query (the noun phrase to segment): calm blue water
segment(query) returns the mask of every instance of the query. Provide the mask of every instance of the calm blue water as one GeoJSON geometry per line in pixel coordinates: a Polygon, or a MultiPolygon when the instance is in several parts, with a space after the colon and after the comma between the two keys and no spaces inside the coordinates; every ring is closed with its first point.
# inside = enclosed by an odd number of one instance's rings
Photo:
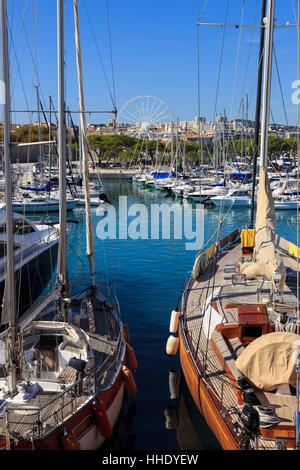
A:
{"type": "MultiPolygon", "coordinates": [[[[169,322],[171,310],[177,305],[182,291],[190,275],[196,251],[186,251],[185,246],[186,240],[99,240],[95,235],[95,261],[98,280],[101,280],[103,287],[107,288],[107,275],[118,298],[124,322],[129,326],[131,344],[135,351],[139,367],[134,375],[138,391],[135,399],[129,398],[124,405],[124,417],[120,425],[120,432],[116,439],[115,447],[120,448],[163,450],[180,449],[179,445],[192,449],[219,449],[218,445],[202,418],[198,416],[184,384],[182,384],[183,391],[178,404],[179,421],[180,425],[177,430],[166,429],[164,411],[167,406],[177,406],[176,400],[171,400],[169,394],[168,373],[171,368],[178,370],[179,358],[166,356],[165,347],[169,332],[169,322]],[[192,443],[186,442],[190,434],[192,443]]],[[[151,204],[172,204],[180,201],[163,195],[156,190],[148,191],[137,186],[126,180],[105,180],[108,197],[118,212],[119,195],[128,196],[128,206],[134,203],[142,203],[150,210],[151,204]]],[[[69,213],[70,218],[76,218],[79,224],[73,225],[68,240],[69,277],[80,279],[81,288],[84,278],[88,284],[88,267],[85,258],[85,224],[83,211],[76,210],[75,214],[69,213]]],[[[296,242],[296,213],[287,211],[277,212],[277,232],[291,241],[296,242]]],[[[238,227],[247,227],[250,217],[250,210],[231,210],[224,222],[221,237],[238,227]]],[[[219,216],[218,209],[204,208],[204,241],[208,240],[217,227],[219,216]]],[[[100,220],[94,209],[92,215],[95,228],[100,220]]]]}

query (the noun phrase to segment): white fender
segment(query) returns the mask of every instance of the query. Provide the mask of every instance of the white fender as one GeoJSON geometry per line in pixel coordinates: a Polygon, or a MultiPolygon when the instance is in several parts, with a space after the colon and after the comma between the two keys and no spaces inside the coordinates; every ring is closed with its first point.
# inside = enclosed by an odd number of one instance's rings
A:
{"type": "Polygon", "coordinates": [[[171,356],[172,356],[176,355],[178,350],[179,344],[179,337],[173,334],[171,334],[168,339],[167,341],[166,348],[166,353],[171,356]]]}
{"type": "Polygon", "coordinates": [[[205,270],[207,259],[206,255],[203,253],[202,253],[196,257],[193,268],[192,273],[192,277],[193,279],[197,279],[201,273],[203,273],[205,270]]]}
{"type": "Polygon", "coordinates": [[[177,332],[179,324],[179,311],[173,310],[171,313],[170,320],[170,324],[169,329],[170,333],[174,333],[173,334],[177,332]]]}

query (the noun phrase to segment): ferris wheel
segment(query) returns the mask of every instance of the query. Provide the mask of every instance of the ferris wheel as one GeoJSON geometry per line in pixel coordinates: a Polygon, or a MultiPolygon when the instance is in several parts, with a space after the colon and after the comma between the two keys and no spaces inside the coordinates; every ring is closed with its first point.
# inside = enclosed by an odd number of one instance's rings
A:
{"type": "Polygon", "coordinates": [[[117,127],[124,127],[127,134],[140,138],[144,138],[155,139],[158,131],[159,124],[173,123],[174,121],[172,113],[166,103],[157,97],[149,96],[139,96],[130,100],[122,106],[116,121],[117,127]]]}

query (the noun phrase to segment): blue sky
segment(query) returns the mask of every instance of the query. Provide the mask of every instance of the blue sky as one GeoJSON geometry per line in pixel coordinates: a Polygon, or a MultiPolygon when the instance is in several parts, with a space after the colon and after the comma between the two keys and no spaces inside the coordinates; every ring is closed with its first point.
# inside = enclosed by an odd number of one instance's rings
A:
{"type": "MultiPolygon", "coordinates": [[[[108,0],[109,6],[117,109],[135,96],[148,95],[157,97],[167,103],[175,118],[191,120],[198,112],[197,71],[197,21],[199,5],[198,0],[108,0]]],[[[229,118],[242,117],[242,100],[246,101],[247,93],[249,104],[249,119],[254,119],[259,28],[226,28],[218,97],[216,93],[223,27],[201,26],[199,30],[200,64],[200,114],[212,120],[216,104],[217,114],[225,111],[229,118]]],[[[57,105],[56,27],[56,0],[8,0],[9,19],[13,40],[11,47],[13,109],[36,108],[35,87],[38,83],[33,63],[35,57],[42,100],[46,108],[49,94],[57,105]],[[23,13],[25,30],[21,28],[23,13]],[[14,57],[14,48],[17,52],[17,61],[14,57]]],[[[98,46],[111,88],[112,87],[107,18],[106,0],[79,0],[86,108],[90,110],[112,109],[112,104],[97,52],[98,46]],[[97,47],[91,29],[91,24],[97,40],[97,47]]],[[[289,126],[297,123],[297,108],[292,102],[292,82],[297,79],[297,28],[278,28],[275,32],[274,44],[284,99],[283,107],[275,61],[272,88],[272,111],[275,123],[286,123],[285,107],[289,126]]],[[[65,0],[66,95],[67,105],[72,109],[78,109],[78,97],[74,35],[73,0],[65,0]]],[[[261,0],[228,0],[227,22],[250,24],[259,24],[261,11],[261,0]]],[[[201,0],[200,11],[206,6],[201,22],[224,23],[227,0],[201,0]]],[[[295,23],[296,0],[281,1],[276,2],[276,24],[295,23]]],[[[106,122],[109,115],[87,116],[87,122],[106,122]]],[[[14,119],[18,122],[28,122],[28,116],[18,114],[14,119]]]]}

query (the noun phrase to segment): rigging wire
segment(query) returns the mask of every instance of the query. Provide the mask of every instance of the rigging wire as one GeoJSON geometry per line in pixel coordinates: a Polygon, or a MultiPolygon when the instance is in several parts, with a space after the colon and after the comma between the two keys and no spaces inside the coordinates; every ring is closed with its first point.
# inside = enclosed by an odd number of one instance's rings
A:
{"type": "MultiPolygon", "coordinates": [[[[28,111],[28,113],[30,113],[29,108],[30,110],[29,106],[25,90],[25,87],[22,75],[19,61],[17,57],[17,55],[16,46],[15,46],[12,32],[12,28],[9,22],[8,23],[8,29],[10,36],[11,48],[13,48],[15,56],[15,59],[18,70],[19,75],[22,88],[24,94],[24,98],[26,103],[26,107],[28,111]]],[[[11,101],[13,98],[13,90],[11,93],[11,101]]]]}
{"type": "MultiPolygon", "coordinates": [[[[203,164],[203,140],[200,136],[200,118],[201,114],[200,107],[201,109],[200,92],[200,39],[199,28],[197,25],[197,84],[198,104],[197,102],[198,110],[198,126],[199,142],[200,146],[199,151],[199,160],[201,157],[201,164],[203,164]]],[[[200,11],[200,0],[199,0],[198,7],[198,23],[200,22],[200,18],[204,15],[205,9],[207,5],[208,0],[206,0],[206,1],[203,7],[202,11],[200,11]]],[[[201,178],[199,178],[199,182],[200,190],[201,192],[201,178]]]]}
{"type": "Polygon", "coordinates": [[[276,68],[279,84],[280,91],[282,100],[283,108],[285,117],[286,125],[287,126],[288,126],[288,122],[286,110],[283,93],[281,81],[279,71],[278,65],[277,58],[274,45],[273,43],[273,51],[275,62],[276,68]]]}
{"type": "MultiPolygon", "coordinates": [[[[241,95],[243,96],[245,88],[246,80],[248,76],[248,68],[250,60],[251,50],[252,52],[253,41],[253,37],[255,32],[255,28],[253,28],[251,32],[251,35],[249,41],[250,41],[247,59],[245,69],[241,95]]],[[[255,24],[258,11],[259,0],[257,0],[256,7],[253,19],[253,24],[255,24]]]]}
{"type": "Polygon", "coordinates": [[[108,29],[109,41],[110,56],[111,66],[112,80],[113,94],[115,106],[116,108],[116,99],[115,80],[114,69],[113,60],[112,45],[111,34],[110,17],[109,8],[109,4],[108,0],[106,0],[107,18],[108,29]]]}
{"type": "MultiPolygon", "coordinates": [[[[235,96],[236,84],[238,69],[240,52],[240,48],[242,31],[243,28],[241,27],[239,32],[239,36],[237,50],[237,57],[235,71],[233,89],[232,100],[230,114],[230,120],[231,122],[234,103],[235,96]]],[[[245,8],[245,4],[246,0],[243,0],[242,11],[241,19],[240,23],[242,27],[243,24],[244,12],[245,8]]]]}
{"type": "Polygon", "coordinates": [[[109,85],[108,77],[107,76],[104,66],[102,58],[99,47],[97,41],[95,33],[88,10],[86,3],[86,0],[83,1],[89,23],[96,48],[101,67],[104,75],[105,80],[108,90],[112,103],[114,107],[114,110],[116,110],[116,102],[114,98],[113,93],[109,85]]]}
{"type": "MultiPolygon", "coordinates": [[[[33,65],[33,77],[32,81],[34,84],[34,74],[36,77],[36,82],[39,87],[40,92],[42,96],[44,106],[46,107],[45,103],[46,103],[43,93],[39,78],[39,74],[36,65],[36,61],[30,45],[30,43],[27,31],[23,21],[22,28],[24,32],[25,40],[25,42],[28,47],[29,52],[33,65]]],[[[21,11],[21,8],[19,4],[19,0],[16,0],[20,11],[21,11]]],[[[35,32],[35,36],[34,40],[36,43],[36,30],[35,32]]],[[[24,43],[24,46],[25,48],[25,44],[24,43]]]]}
{"type": "MultiPolygon", "coordinates": [[[[215,121],[216,115],[217,104],[219,91],[220,81],[221,72],[222,62],[224,47],[225,35],[226,27],[223,27],[223,33],[221,41],[221,48],[219,64],[218,75],[217,84],[217,88],[215,102],[214,108],[213,121],[215,121]]],[[[226,9],[225,13],[224,24],[228,23],[227,22],[228,10],[229,4],[229,0],[227,0],[226,5],[226,9]]]]}
{"type": "MultiPolygon", "coordinates": [[[[232,98],[232,103],[230,115],[230,120],[232,119],[233,107],[235,92],[237,72],[238,72],[238,65],[240,52],[241,32],[240,30],[237,52],[236,67],[234,82],[235,83],[232,98]]],[[[250,55],[252,47],[252,41],[254,32],[254,28],[252,31],[248,53],[244,75],[244,79],[243,81],[241,94],[243,98],[247,74],[247,72],[250,59],[250,55]]],[[[229,129],[229,139],[231,139],[232,146],[236,154],[237,150],[234,142],[234,138],[231,129],[229,129]]],[[[258,6],[258,0],[257,2],[253,22],[254,24],[256,19],[258,6]]],[[[245,2],[244,2],[242,10],[241,25],[243,21],[243,19],[245,2]]],[[[229,146],[227,146],[226,153],[226,162],[228,159],[229,146]]],[[[254,80],[251,95],[252,97],[253,93],[254,85],[256,84],[256,80],[254,80]]],[[[251,97],[248,103],[250,106],[251,97]]]]}

